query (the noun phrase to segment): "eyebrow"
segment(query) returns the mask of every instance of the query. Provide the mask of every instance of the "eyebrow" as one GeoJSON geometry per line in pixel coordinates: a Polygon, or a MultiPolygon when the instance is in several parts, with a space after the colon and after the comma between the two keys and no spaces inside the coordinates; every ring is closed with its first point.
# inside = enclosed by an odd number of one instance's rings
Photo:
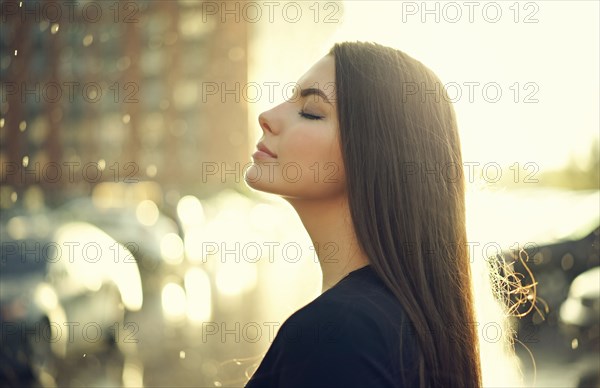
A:
{"type": "Polygon", "coordinates": [[[309,88],[305,89],[302,89],[300,95],[303,99],[304,98],[311,95],[317,95],[321,97],[328,103],[332,106],[332,104],[326,95],[322,90],[315,88],[309,88]]]}

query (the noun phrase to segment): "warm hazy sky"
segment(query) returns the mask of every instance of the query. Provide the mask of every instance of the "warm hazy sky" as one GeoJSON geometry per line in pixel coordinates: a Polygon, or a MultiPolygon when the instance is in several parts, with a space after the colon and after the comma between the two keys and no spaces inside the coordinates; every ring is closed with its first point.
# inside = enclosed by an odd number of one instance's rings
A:
{"type": "Polygon", "coordinates": [[[465,161],[495,161],[501,164],[532,161],[538,163],[541,169],[558,167],[568,160],[570,153],[587,153],[592,140],[599,134],[599,35],[599,3],[595,1],[543,1],[518,3],[518,16],[513,1],[474,2],[472,14],[473,22],[469,23],[469,7],[466,2],[427,2],[427,9],[432,10],[438,4],[439,23],[435,21],[435,13],[423,14],[423,2],[382,1],[378,2],[345,1],[344,22],[334,36],[334,40],[374,40],[400,49],[420,60],[436,72],[444,84],[456,81],[463,95],[455,105],[458,115],[465,161]],[[487,97],[492,100],[495,96],[493,82],[497,83],[502,93],[497,103],[485,102],[482,93],[482,86],[490,82],[487,97]],[[468,82],[480,82],[473,95],[475,102],[468,102],[468,82]],[[514,102],[515,92],[509,88],[519,82],[518,104],[514,102]],[[525,97],[531,93],[538,103],[524,103],[525,97]],[[451,23],[458,9],[463,15],[457,23],[451,23]],[[497,9],[503,12],[496,23],[492,23],[497,9]],[[537,23],[524,23],[527,16],[529,21],[537,19],[537,23]],[[425,23],[420,19],[425,16],[425,23]]]}

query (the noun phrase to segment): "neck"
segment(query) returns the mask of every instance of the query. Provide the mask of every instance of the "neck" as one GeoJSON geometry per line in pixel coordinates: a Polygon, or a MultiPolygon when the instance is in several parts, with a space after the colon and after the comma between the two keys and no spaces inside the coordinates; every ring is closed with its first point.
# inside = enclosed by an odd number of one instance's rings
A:
{"type": "Polygon", "coordinates": [[[351,219],[347,197],[345,196],[317,200],[309,199],[285,198],[296,210],[313,243],[319,261],[323,276],[322,283],[322,293],[332,287],[352,271],[369,264],[368,258],[359,246],[351,219]]]}

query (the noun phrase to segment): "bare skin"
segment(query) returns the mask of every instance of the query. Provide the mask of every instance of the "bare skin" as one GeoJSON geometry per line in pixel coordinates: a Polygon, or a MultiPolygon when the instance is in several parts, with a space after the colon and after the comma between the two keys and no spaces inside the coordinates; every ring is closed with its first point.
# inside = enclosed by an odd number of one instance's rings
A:
{"type": "Polygon", "coordinates": [[[339,198],[331,201],[304,201],[296,199],[288,199],[299,215],[316,249],[323,275],[322,288],[322,293],[334,286],[350,272],[369,264],[366,254],[359,248],[350,219],[348,204],[346,198],[339,198]]]}
{"type": "Polygon", "coordinates": [[[339,128],[335,98],[335,65],[333,57],[327,55],[319,61],[299,79],[296,92],[292,98],[260,115],[259,120],[263,133],[260,143],[267,147],[272,156],[264,155],[255,157],[253,166],[246,172],[246,183],[254,189],[280,195],[294,207],[309,235],[316,250],[323,276],[322,293],[331,288],[351,272],[369,264],[368,258],[359,246],[351,220],[347,196],[345,175],[339,142],[339,128]],[[283,168],[293,164],[293,169],[283,168]]]}

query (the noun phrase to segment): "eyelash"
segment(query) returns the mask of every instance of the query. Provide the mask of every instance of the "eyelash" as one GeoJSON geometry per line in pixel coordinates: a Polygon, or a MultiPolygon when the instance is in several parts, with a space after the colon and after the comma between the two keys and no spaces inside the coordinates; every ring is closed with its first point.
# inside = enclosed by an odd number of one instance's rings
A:
{"type": "Polygon", "coordinates": [[[306,113],[302,110],[301,109],[298,113],[300,116],[306,119],[311,120],[321,120],[323,117],[310,114],[306,113]]]}

